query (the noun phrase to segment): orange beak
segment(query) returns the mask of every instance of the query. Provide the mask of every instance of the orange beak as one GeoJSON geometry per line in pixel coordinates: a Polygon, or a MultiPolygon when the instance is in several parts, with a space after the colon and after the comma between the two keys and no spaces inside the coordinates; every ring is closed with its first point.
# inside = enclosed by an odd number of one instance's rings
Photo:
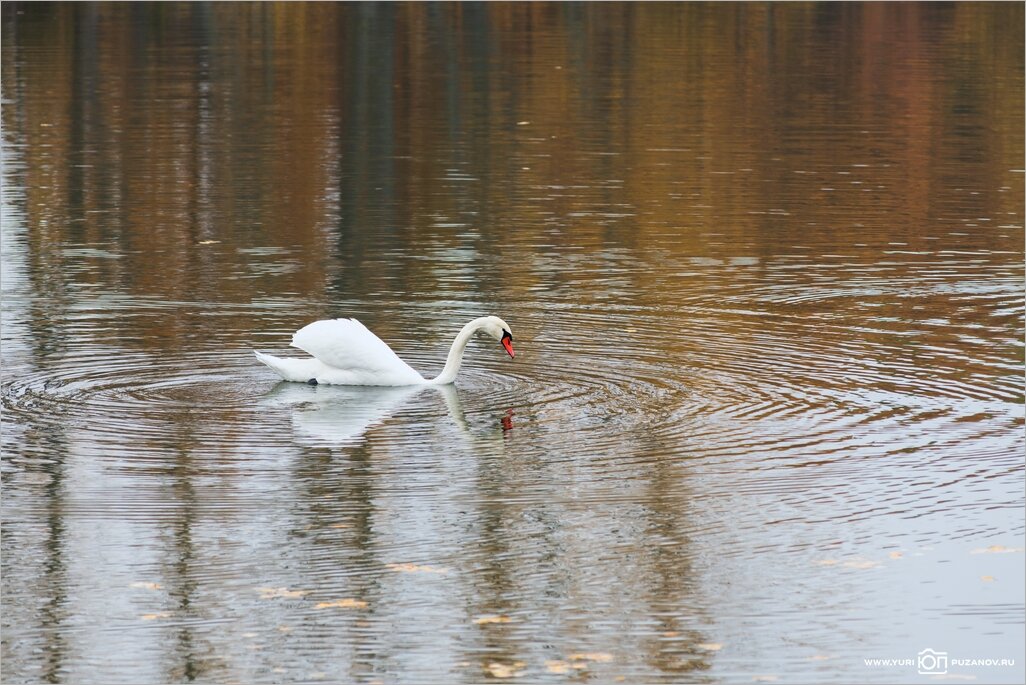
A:
{"type": "Polygon", "coordinates": [[[515,358],[515,353],[512,345],[510,337],[507,336],[502,338],[501,343],[511,358],[515,358]]]}

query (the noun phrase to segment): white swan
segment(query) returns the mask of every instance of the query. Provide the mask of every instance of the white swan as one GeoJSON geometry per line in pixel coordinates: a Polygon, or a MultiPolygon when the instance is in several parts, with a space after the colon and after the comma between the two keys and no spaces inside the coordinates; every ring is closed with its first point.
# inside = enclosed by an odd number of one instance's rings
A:
{"type": "Polygon", "coordinates": [[[316,321],[294,333],[291,345],[309,353],[314,358],[304,359],[280,358],[254,351],[256,358],[288,381],[316,384],[388,386],[424,385],[445,385],[453,382],[460,367],[466,346],[476,332],[484,332],[501,343],[511,358],[515,356],[510,328],[502,319],[494,316],[477,318],[465,325],[456,337],[449,352],[444,369],[435,379],[427,379],[400,359],[384,342],[355,319],[339,319],[316,321]]]}

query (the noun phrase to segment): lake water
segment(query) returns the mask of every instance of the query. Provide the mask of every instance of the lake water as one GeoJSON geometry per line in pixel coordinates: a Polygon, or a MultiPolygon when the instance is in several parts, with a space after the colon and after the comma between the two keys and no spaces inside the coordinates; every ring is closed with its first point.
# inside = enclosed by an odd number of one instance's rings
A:
{"type": "Polygon", "coordinates": [[[947,653],[947,677],[1018,683],[1024,679],[1024,105],[1022,4],[15,4],[3,4],[2,400],[3,404],[2,669],[8,683],[319,682],[384,683],[566,683],[927,682],[916,657],[925,649],[947,653]],[[436,374],[459,327],[479,315],[498,314],[513,327],[516,360],[484,337],[472,344],[454,388],[366,389],[279,383],[250,350],[289,355],[290,333],[318,318],[356,316],[424,374],[436,374]]]}

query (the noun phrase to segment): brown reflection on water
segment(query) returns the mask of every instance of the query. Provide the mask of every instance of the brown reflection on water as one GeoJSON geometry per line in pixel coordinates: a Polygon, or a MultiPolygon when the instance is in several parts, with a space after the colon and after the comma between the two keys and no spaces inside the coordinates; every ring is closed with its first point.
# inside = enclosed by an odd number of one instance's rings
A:
{"type": "MultiPolygon", "coordinates": [[[[70,277],[58,244],[104,244],[122,258],[89,260],[81,282],[114,286],[137,295],[246,303],[259,294],[459,292],[467,282],[450,283],[427,261],[389,256],[467,247],[463,233],[473,232],[472,248],[491,254],[506,297],[524,300],[545,275],[516,266],[524,252],[616,246],[688,255],[730,252],[740,243],[768,256],[792,242],[846,244],[903,241],[913,251],[934,237],[922,228],[951,213],[992,217],[1021,212],[1021,194],[1007,191],[1022,155],[1021,138],[1021,56],[1015,47],[1016,7],[901,3],[708,6],[652,4],[342,5],[311,3],[292,7],[207,5],[124,6],[115,4],[11,6],[5,10],[6,135],[24,145],[24,202],[37,282],[58,303],[70,277]],[[268,275],[263,256],[238,253],[258,246],[286,248],[295,261],[268,275]],[[711,230],[725,236],[720,250],[703,235],[711,230]]],[[[191,319],[153,337],[174,340],[205,322],[191,319]]],[[[637,271],[635,297],[658,296],[645,270],[637,271]]],[[[994,231],[978,231],[972,239],[977,248],[1001,248],[994,231]]]]}
{"type": "MultiPolygon", "coordinates": [[[[492,663],[540,665],[573,652],[617,653],[599,677],[719,679],[763,673],[728,643],[753,640],[752,653],[777,654],[776,636],[788,628],[790,669],[823,633],[848,638],[816,608],[894,595],[900,584],[813,575],[808,549],[895,537],[895,546],[1022,532],[1008,517],[1022,437],[1023,5],[1011,3],[563,3],[163,3],[3,4],[4,221],[23,280],[5,286],[5,425],[4,656],[21,678],[58,682],[100,667],[80,628],[110,623],[136,639],[120,674],[218,680],[332,666],[331,677],[403,676],[431,664],[438,679],[475,681],[492,663]],[[517,328],[517,361],[475,350],[459,394],[381,401],[381,414],[344,442],[323,388],[274,405],[271,379],[247,357],[249,347],[284,348],[292,330],[319,316],[356,315],[422,369],[438,366],[459,323],[482,310],[502,315],[517,328]],[[385,567],[407,561],[451,566],[427,589],[385,567]],[[166,595],[125,600],[126,568],[158,579],[166,595]],[[269,604],[252,591],[259,584],[311,591],[310,599],[269,604]],[[365,614],[319,613],[310,605],[346,596],[369,604],[365,614]],[[164,632],[138,630],[138,613],[160,609],[174,614],[164,632]],[[85,554],[101,526],[113,561],[85,554]],[[402,661],[410,639],[426,661],[402,661]],[[951,469],[931,496],[936,463],[951,469]],[[473,623],[483,615],[511,616],[510,623],[473,623]]],[[[889,613],[859,615],[869,633],[887,632],[889,613]]],[[[977,611],[976,634],[1016,598],[977,611]]]]}

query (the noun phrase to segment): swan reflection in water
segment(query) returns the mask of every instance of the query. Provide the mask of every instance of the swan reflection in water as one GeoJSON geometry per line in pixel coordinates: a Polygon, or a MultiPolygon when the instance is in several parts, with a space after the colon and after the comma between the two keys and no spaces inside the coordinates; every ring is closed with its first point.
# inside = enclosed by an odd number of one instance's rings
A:
{"type": "MultiPolygon", "coordinates": [[[[285,382],[279,382],[269,392],[264,402],[266,407],[291,408],[291,419],[294,435],[305,445],[342,447],[359,445],[364,441],[367,430],[383,423],[399,412],[415,397],[436,393],[444,399],[448,414],[462,434],[475,440],[482,436],[474,436],[466,419],[458,392],[454,385],[370,386],[310,385],[285,382]]],[[[511,410],[500,419],[503,433],[512,427],[511,410]]]]}

